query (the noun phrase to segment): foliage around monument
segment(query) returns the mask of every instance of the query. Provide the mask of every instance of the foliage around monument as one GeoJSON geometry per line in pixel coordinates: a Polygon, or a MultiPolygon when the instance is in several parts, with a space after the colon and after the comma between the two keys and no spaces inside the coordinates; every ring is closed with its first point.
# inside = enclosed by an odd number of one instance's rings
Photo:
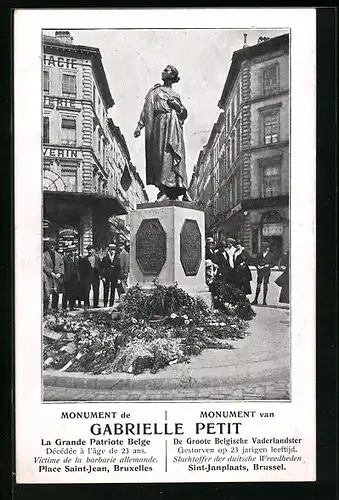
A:
{"type": "Polygon", "coordinates": [[[190,296],[176,285],[167,287],[155,283],[153,290],[147,293],[137,285],[128,290],[123,300],[115,311],[80,312],[74,316],[66,313],[47,316],[44,321],[44,368],[98,374],[107,374],[115,372],[124,372],[136,374],[149,370],[153,373],[175,363],[190,362],[192,356],[199,355],[205,348],[230,349],[234,346],[228,342],[246,336],[247,323],[235,315],[233,308],[231,316],[227,311],[210,310],[202,299],[190,296]]]}

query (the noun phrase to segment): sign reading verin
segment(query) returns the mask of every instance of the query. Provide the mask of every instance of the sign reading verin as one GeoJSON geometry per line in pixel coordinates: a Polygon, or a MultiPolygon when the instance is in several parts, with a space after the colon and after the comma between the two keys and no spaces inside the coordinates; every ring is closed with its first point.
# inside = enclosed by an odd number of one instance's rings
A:
{"type": "Polygon", "coordinates": [[[73,159],[81,159],[82,155],[81,150],[76,149],[72,149],[55,147],[44,147],[43,150],[43,156],[46,157],[62,158],[73,159]]]}

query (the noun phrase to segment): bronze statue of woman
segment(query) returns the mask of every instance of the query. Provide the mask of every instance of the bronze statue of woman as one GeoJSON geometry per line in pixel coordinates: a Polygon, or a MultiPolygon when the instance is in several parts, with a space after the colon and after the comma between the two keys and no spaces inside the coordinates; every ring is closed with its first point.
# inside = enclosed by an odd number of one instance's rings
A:
{"type": "Polygon", "coordinates": [[[188,187],[185,159],[185,148],[182,128],[184,121],[187,117],[187,111],[181,101],[180,97],[172,88],[172,84],[179,81],[178,71],[174,66],[168,65],[162,72],[163,84],[157,84],[150,89],[145,98],[145,102],[134,135],[139,138],[141,129],[145,127],[146,176],[146,184],[158,186],[158,200],[169,199],[176,199],[183,194],[183,201],[190,201],[187,191],[188,187]]]}

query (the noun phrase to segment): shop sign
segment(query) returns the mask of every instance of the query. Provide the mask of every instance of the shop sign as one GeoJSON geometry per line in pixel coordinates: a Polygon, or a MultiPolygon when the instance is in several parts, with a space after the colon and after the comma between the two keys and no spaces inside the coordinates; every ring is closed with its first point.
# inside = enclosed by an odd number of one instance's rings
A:
{"type": "Polygon", "coordinates": [[[44,147],[43,150],[43,156],[46,157],[62,158],[75,159],[81,159],[82,155],[81,156],[81,151],[76,149],[70,149],[55,147],[44,147]]]}
{"type": "Polygon", "coordinates": [[[270,224],[264,224],[263,227],[262,234],[267,237],[272,236],[279,236],[283,234],[283,225],[278,223],[274,223],[270,224]]]}
{"type": "Polygon", "coordinates": [[[79,104],[75,99],[59,97],[47,96],[48,95],[44,96],[43,101],[44,106],[54,106],[73,109],[81,109],[80,106],[75,105],[79,104]]]}
{"type": "Polygon", "coordinates": [[[55,67],[72,69],[76,69],[77,64],[77,60],[73,58],[68,58],[60,56],[56,56],[44,54],[43,59],[43,64],[46,66],[51,66],[55,67]]]}
{"type": "Polygon", "coordinates": [[[46,219],[44,219],[43,222],[43,229],[48,229],[50,225],[50,221],[46,219]]]}

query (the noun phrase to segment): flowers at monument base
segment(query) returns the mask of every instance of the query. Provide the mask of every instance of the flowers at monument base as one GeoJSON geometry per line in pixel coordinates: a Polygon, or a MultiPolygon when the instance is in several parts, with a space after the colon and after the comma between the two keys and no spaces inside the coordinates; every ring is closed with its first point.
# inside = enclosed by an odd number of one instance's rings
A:
{"type": "Polygon", "coordinates": [[[230,316],[223,311],[209,309],[204,302],[190,296],[176,286],[166,287],[155,284],[153,293],[146,293],[137,286],[128,290],[124,299],[112,315],[109,311],[81,312],[72,316],[66,313],[46,316],[44,320],[44,341],[43,345],[44,369],[99,374],[107,374],[115,372],[123,372],[137,375],[146,371],[153,373],[173,364],[190,362],[191,357],[200,354],[205,348],[222,349],[233,349],[229,341],[245,337],[248,324],[244,320],[234,315],[230,316]]]}

